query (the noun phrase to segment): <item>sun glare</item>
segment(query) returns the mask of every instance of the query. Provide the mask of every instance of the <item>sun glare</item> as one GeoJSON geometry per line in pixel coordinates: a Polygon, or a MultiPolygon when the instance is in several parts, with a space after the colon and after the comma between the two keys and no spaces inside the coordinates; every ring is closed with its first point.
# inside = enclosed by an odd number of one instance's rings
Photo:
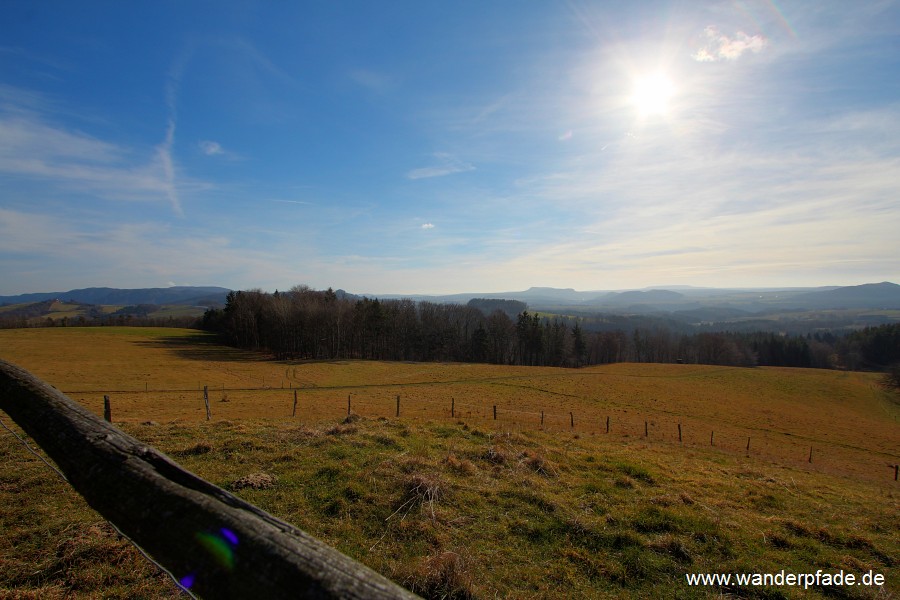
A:
{"type": "Polygon", "coordinates": [[[668,111],[670,100],[674,93],[674,87],[670,78],[663,73],[658,72],[635,78],[631,99],[640,117],[647,117],[657,115],[665,115],[668,111]]]}

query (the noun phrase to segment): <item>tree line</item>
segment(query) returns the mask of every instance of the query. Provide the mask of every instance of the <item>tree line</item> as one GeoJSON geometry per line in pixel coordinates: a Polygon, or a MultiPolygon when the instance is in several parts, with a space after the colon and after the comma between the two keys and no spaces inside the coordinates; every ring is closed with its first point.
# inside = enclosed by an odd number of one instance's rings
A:
{"type": "Polygon", "coordinates": [[[271,353],[277,359],[366,359],[404,361],[482,362],[492,364],[572,367],[619,362],[675,362],[737,366],[778,366],[820,368],[882,369],[900,360],[900,324],[873,327],[841,336],[828,332],[799,336],[781,335],[769,332],[729,332],[677,333],[662,325],[610,330],[604,326],[592,326],[599,320],[528,313],[524,304],[473,299],[467,305],[345,297],[329,289],[322,292],[300,285],[286,292],[267,293],[260,290],[230,292],[224,308],[207,310],[200,327],[219,334],[224,342],[237,347],[271,353]]]}
{"type": "Polygon", "coordinates": [[[180,328],[199,328],[201,324],[201,318],[194,316],[185,316],[153,317],[129,314],[91,315],[66,316],[54,318],[49,316],[43,318],[18,315],[12,316],[5,316],[0,313],[0,329],[44,328],[53,327],[105,327],[109,326],[124,327],[157,327],[180,328]]]}

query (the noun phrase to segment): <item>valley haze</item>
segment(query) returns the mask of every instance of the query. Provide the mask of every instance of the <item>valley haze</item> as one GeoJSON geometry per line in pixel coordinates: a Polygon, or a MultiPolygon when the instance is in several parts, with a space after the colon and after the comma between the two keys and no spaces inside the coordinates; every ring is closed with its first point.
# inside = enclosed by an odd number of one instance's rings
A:
{"type": "MultiPolygon", "coordinates": [[[[532,287],[524,291],[459,293],[442,295],[414,294],[365,294],[337,290],[338,295],[356,298],[400,299],[461,304],[477,298],[516,300],[524,302],[534,309],[557,307],[608,309],[617,312],[642,306],[662,310],[680,310],[705,306],[730,306],[754,312],[774,308],[817,309],[864,308],[881,309],[900,309],[900,285],[888,282],[855,286],[838,286],[734,289],[685,286],[659,286],[642,289],[578,291],[570,288],[532,287]]],[[[81,303],[108,305],[141,304],[165,304],[222,305],[231,289],[215,286],[174,286],[166,288],[86,288],[55,292],[33,292],[0,297],[0,306],[51,300],[70,300],[81,303]]]]}

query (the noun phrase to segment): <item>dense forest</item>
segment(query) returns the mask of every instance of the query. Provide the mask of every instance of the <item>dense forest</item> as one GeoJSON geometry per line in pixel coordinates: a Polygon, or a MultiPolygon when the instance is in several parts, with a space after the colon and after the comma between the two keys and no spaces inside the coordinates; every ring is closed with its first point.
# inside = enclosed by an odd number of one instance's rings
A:
{"type": "Polygon", "coordinates": [[[829,332],[796,337],[768,332],[733,332],[675,333],[663,325],[613,329],[601,318],[549,317],[529,313],[521,302],[473,299],[467,305],[341,297],[331,290],[319,291],[300,285],[286,292],[271,294],[256,290],[229,293],[225,308],[208,310],[202,319],[202,328],[219,334],[226,343],[242,348],[269,352],[279,359],[365,359],[413,361],[485,362],[499,364],[573,367],[616,362],[674,362],[742,366],[777,366],[882,370],[900,360],[900,324],[872,327],[839,336],[829,332]]]}

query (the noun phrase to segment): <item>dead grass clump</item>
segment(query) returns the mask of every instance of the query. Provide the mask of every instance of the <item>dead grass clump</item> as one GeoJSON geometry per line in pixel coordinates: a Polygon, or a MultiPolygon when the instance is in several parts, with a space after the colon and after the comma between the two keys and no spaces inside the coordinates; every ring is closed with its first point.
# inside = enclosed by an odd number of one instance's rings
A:
{"type": "Polygon", "coordinates": [[[494,446],[490,446],[481,454],[480,458],[488,462],[498,466],[504,465],[509,462],[509,456],[505,451],[494,446]]]}
{"type": "Polygon", "coordinates": [[[404,494],[404,502],[396,512],[404,508],[410,509],[418,505],[424,511],[426,506],[434,520],[434,503],[445,496],[445,484],[437,475],[414,473],[403,479],[401,483],[404,494]]]}
{"type": "Polygon", "coordinates": [[[468,570],[465,560],[457,552],[443,551],[427,557],[423,560],[413,574],[404,582],[410,590],[427,598],[439,598],[449,600],[469,600],[477,597],[473,589],[472,577],[468,570]]]}
{"type": "Polygon", "coordinates": [[[449,469],[461,475],[471,475],[475,473],[477,469],[472,461],[458,458],[455,454],[450,453],[445,460],[445,462],[449,469]]]}
{"type": "Polygon", "coordinates": [[[279,440],[290,444],[316,440],[322,437],[323,433],[321,429],[300,425],[302,426],[293,427],[286,429],[277,436],[279,440]]]}
{"type": "Polygon", "coordinates": [[[541,453],[525,450],[519,456],[519,462],[534,472],[547,477],[557,477],[558,471],[555,465],[541,453]]]}
{"type": "Polygon", "coordinates": [[[375,434],[372,439],[378,444],[384,447],[389,448],[400,448],[400,444],[393,438],[387,435],[381,434],[375,434]]]}
{"type": "Polygon", "coordinates": [[[444,496],[443,483],[436,475],[413,474],[404,481],[404,486],[407,498],[413,498],[420,503],[424,504],[427,503],[431,504],[444,496]]]}
{"type": "Polygon", "coordinates": [[[335,436],[353,434],[358,431],[357,427],[349,423],[345,422],[338,424],[326,429],[325,434],[335,436]]]}
{"type": "Polygon", "coordinates": [[[230,485],[233,490],[238,490],[246,488],[250,488],[259,490],[273,488],[277,481],[277,478],[273,475],[262,473],[253,473],[237,480],[230,485]]]}

